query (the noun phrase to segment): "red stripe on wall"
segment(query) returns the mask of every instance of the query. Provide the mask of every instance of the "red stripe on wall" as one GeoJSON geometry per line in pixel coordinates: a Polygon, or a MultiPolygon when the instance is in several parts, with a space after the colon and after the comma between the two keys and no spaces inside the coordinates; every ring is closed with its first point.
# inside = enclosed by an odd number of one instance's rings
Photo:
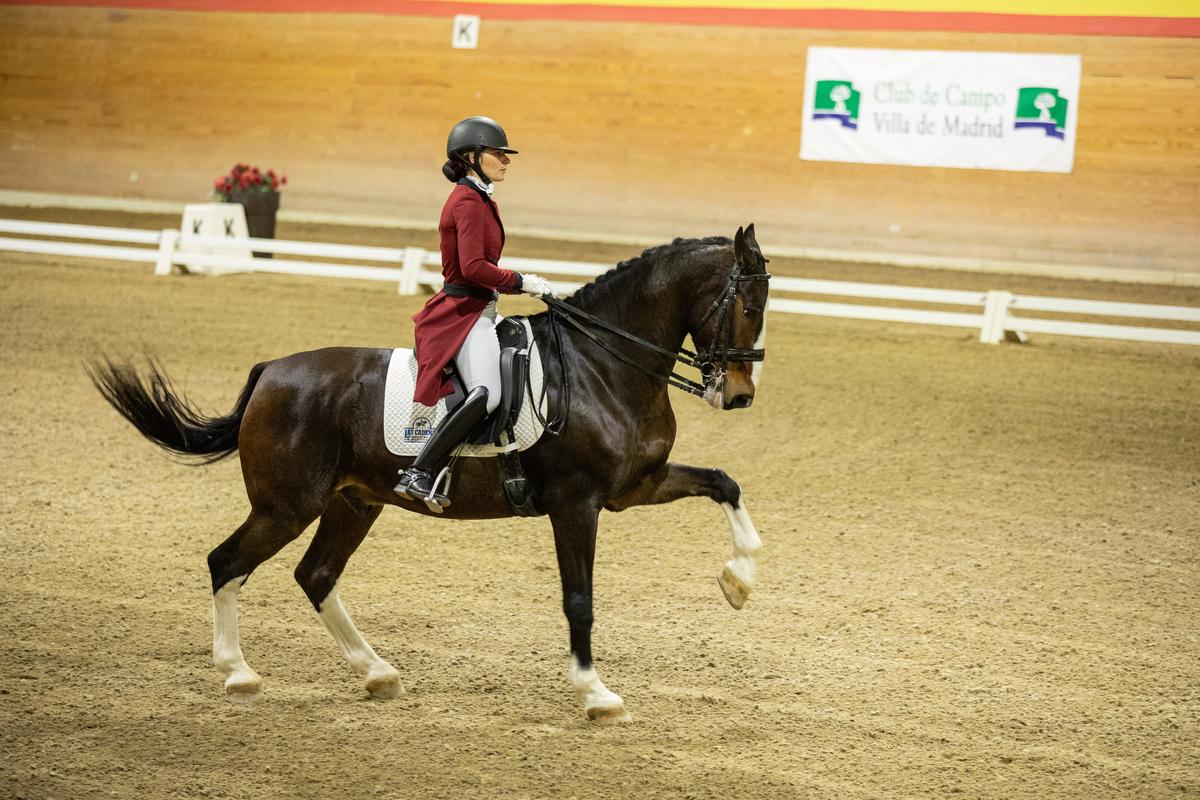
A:
{"type": "Polygon", "coordinates": [[[513,20],[563,20],[866,30],[939,31],[1127,36],[1200,37],[1200,17],[1182,18],[1106,16],[1054,16],[982,13],[944,13],[819,9],[673,8],[646,6],[491,4],[464,2],[422,2],[418,0],[53,0],[37,3],[14,0],[0,0],[0,5],[95,7],[227,12],[358,13],[438,17],[472,13],[488,19],[513,20]]]}

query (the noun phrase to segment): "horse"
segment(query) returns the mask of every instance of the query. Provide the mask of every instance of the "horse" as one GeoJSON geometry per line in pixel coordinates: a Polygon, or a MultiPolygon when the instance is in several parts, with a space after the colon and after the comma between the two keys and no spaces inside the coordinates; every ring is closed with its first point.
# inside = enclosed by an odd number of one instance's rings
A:
{"type": "MultiPolygon", "coordinates": [[[[743,409],[752,405],[762,363],[769,273],[751,223],[733,236],[674,240],[621,263],[565,299],[528,318],[542,356],[550,431],[518,456],[535,494],[535,506],[551,520],[569,633],[568,679],[589,720],[628,721],[624,700],[600,681],[591,650],[593,567],[599,513],[701,496],[719,503],[731,528],[732,555],[717,580],[729,603],[740,610],[754,584],[760,540],[737,483],[723,471],[668,461],[677,429],[667,386],[682,386],[720,410],[743,409]],[[675,357],[701,369],[702,385],[674,374],[675,357]],[[677,356],[689,334],[700,355],[677,356]]],[[[246,520],[207,555],[213,594],[213,658],[230,701],[249,704],[262,694],[262,679],[245,661],[238,633],[237,595],[255,569],[319,519],[316,533],[293,574],[318,615],[374,699],[403,694],[399,670],[380,657],[358,631],[338,596],[338,578],[386,505],[431,516],[425,505],[393,493],[397,472],[409,459],[391,454],[383,444],[382,411],[390,349],[333,347],[286,356],[254,365],[230,415],[207,418],[176,389],[153,357],[144,373],[128,362],[94,359],[86,367],[99,393],[146,438],[190,463],[208,464],[238,453],[251,510],[246,520]]],[[[455,465],[453,502],[440,517],[491,520],[515,515],[502,489],[498,458],[469,458],[455,465]]]]}

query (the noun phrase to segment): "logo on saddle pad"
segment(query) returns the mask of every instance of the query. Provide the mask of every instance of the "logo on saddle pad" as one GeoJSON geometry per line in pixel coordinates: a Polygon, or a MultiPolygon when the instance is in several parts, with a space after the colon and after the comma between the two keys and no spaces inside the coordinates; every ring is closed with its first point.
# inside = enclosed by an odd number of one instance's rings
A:
{"type": "Polygon", "coordinates": [[[1060,96],[1057,89],[1040,87],[1024,87],[1019,89],[1015,118],[1014,129],[1031,128],[1040,128],[1048,136],[1064,140],[1067,114],[1069,105],[1068,100],[1060,96]]]}
{"type": "Polygon", "coordinates": [[[413,419],[410,426],[403,427],[403,440],[408,443],[417,442],[423,442],[429,439],[432,435],[433,427],[430,419],[424,416],[420,416],[413,419]]]}
{"type": "Polygon", "coordinates": [[[842,126],[857,131],[861,94],[850,81],[842,80],[816,81],[813,119],[838,119],[842,126]]]}

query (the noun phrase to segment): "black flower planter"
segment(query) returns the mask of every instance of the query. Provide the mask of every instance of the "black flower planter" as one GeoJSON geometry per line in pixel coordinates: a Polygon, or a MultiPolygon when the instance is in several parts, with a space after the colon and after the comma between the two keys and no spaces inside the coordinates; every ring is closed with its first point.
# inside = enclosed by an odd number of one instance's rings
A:
{"type": "MultiPolygon", "coordinates": [[[[236,190],[230,194],[230,202],[240,203],[244,208],[249,236],[255,238],[274,239],[276,216],[279,208],[280,196],[278,192],[255,190],[244,191],[236,190]]],[[[271,253],[254,252],[255,257],[272,258],[271,253]]]]}

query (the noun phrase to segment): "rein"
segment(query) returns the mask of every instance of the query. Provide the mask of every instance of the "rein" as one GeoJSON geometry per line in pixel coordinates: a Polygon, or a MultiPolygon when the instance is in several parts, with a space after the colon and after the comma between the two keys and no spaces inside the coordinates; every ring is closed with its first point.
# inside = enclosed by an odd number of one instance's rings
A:
{"type": "MultiPolygon", "coordinates": [[[[738,284],[743,281],[770,280],[770,273],[742,275],[736,263],[725,288],[705,313],[696,328],[702,327],[713,315],[717,314],[717,333],[707,351],[700,355],[682,347],[675,351],[668,350],[611,324],[548,294],[539,297],[547,306],[552,336],[554,340],[563,376],[563,406],[559,414],[549,422],[539,413],[540,401],[533,404],[533,409],[540,422],[554,436],[565,427],[569,412],[569,379],[558,323],[560,319],[575,329],[623,363],[695,396],[705,397],[709,390],[707,379],[714,374],[724,374],[717,365],[732,362],[757,362],[765,359],[765,349],[731,348],[727,345],[732,335],[733,319],[729,312],[733,305],[738,284]],[[636,345],[645,350],[699,370],[707,378],[705,383],[695,381],[675,372],[673,366],[664,374],[635,360],[601,339],[588,326],[607,332],[636,345]]],[[[544,384],[541,397],[544,402],[547,388],[544,384]]],[[[534,401],[530,386],[530,401],[534,401]]]]}
{"type": "Polygon", "coordinates": [[[611,354],[624,363],[650,376],[665,380],[670,385],[697,396],[704,396],[705,385],[671,371],[665,375],[636,361],[613,347],[588,329],[587,325],[594,326],[635,344],[644,349],[688,366],[699,368],[695,354],[682,348],[677,352],[670,351],[616,327],[586,312],[569,305],[550,295],[540,297],[549,306],[552,323],[560,318],[611,354]]]}

